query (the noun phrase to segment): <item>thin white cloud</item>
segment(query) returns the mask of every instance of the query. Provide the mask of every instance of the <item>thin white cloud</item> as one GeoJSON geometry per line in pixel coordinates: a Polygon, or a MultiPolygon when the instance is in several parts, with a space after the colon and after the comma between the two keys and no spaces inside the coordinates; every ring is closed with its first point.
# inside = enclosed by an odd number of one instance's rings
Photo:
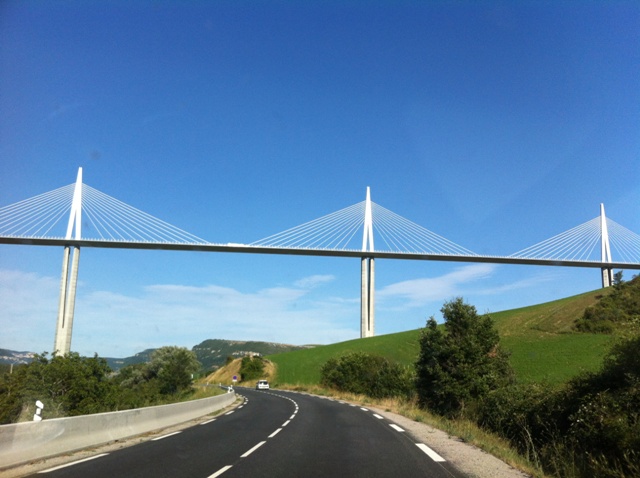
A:
{"type": "Polygon", "coordinates": [[[463,294],[463,287],[476,281],[488,278],[492,275],[497,266],[490,264],[475,264],[458,268],[451,272],[439,277],[417,279],[399,282],[387,286],[378,292],[377,296],[383,303],[401,300],[403,308],[410,308],[420,306],[430,302],[446,300],[454,296],[463,294]]]}
{"type": "Polygon", "coordinates": [[[305,289],[309,289],[331,282],[335,280],[335,276],[331,275],[314,275],[302,279],[295,282],[294,285],[301,288],[305,289]]]}
{"type": "MultiPolygon", "coordinates": [[[[206,339],[215,338],[282,342],[295,344],[330,343],[356,338],[359,329],[357,304],[330,299],[312,300],[307,296],[312,289],[333,280],[333,276],[318,275],[300,279],[291,286],[272,287],[246,292],[218,285],[190,286],[163,284],[153,285],[125,294],[108,291],[97,291],[78,294],[75,313],[72,348],[82,354],[121,357],[132,355],[145,349],[167,345],[193,346],[206,339]]],[[[54,340],[59,279],[15,271],[0,271],[0,300],[5,306],[0,315],[0,325],[4,331],[0,347],[39,352],[50,349],[54,340]]]]}

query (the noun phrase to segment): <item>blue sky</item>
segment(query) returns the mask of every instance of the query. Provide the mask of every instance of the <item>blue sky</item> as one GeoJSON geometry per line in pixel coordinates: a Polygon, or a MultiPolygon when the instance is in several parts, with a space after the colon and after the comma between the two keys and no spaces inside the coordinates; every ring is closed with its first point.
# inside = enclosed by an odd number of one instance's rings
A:
{"type": "MultiPolygon", "coordinates": [[[[0,207],[73,183],[81,166],[86,184],[211,242],[251,242],[362,201],[369,185],[374,202],[476,253],[506,256],[596,217],[603,202],[610,218],[640,234],[640,5],[634,1],[546,2],[377,2],[7,1],[0,8],[0,207]]],[[[191,347],[208,338],[273,341],[298,344],[335,342],[359,337],[360,264],[357,259],[94,249],[82,249],[72,349],[86,355],[122,357],[165,344],[191,347]]],[[[379,334],[419,328],[450,299],[460,295],[483,312],[526,306],[599,288],[599,271],[589,269],[381,260],[376,262],[376,330],[379,334]]],[[[0,250],[0,348],[44,352],[53,346],[62,254],[60,248],[1,245],[0,250]]]]}

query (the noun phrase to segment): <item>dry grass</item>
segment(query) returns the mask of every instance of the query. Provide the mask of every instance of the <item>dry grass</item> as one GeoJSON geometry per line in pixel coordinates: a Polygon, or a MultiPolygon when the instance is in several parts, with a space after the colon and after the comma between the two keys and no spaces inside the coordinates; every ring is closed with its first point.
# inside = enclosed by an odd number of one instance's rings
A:
{"type": "MultiPolygon", "coordinates": [[[[212,384],[233,385],[233,378],[235,375],[238,379],[237,383],[242,385],[240,370],[242,359],[238,358],[209,375],[203,379],[203,382],[207,384],[212,384]]],[[[276,365],[270,361],[265,360],[265,370],[263,376],[263,378],[271,382],[275,379],[276,373],[276,365]]],[[[246,385],[253,385],[253,380],[250,384],[243,384],[246,385]]]]}

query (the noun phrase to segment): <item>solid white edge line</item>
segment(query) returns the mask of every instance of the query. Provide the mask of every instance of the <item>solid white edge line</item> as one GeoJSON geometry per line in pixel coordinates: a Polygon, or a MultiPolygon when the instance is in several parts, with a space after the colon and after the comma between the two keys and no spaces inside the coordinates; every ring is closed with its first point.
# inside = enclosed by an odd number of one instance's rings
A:
{"type": "Polygon", "coordinates": [[[394,429],[399,432],[404,432],[405,430],[398,426],[399,425],[394,424],[390,424],[390,426],[394,429]]]}
{"type": "Polygon", "coordinates": [[[151,439],[151,441],[155,441],[163,439],[177,434],[181,433],[181,431],[178,431],[171,433],[158,437],[151,439]]]}
{"type": "Polygon", "coordinates": [[[373,414],[374,417],[378,419],[384,419],[384,417],[378,414],[373,414]]]}
{"type": "Polygon", "coordinates": [[[283,428],[278,428],[280,429],[275,430],[272,434],[268,436],[268,438],[272,438],[279,433],[282,429],[283,428]]]}
{"type": "Polygon", "coordinates": [[[233,466],[231,465],[227,465],[219,470],[215,473],[209,476],[208,478],[215,478],[219,476],[228,470],[233,466]]]}
{"type": "Polygon", "coordinates": [[[84,462],[108,455],[110,453],[105,453],[101,454],[86,458],[69,463],[61,465],[41,471],[37,472],[39,474],[43,474],[51,472],[68,467],[84,462]]]}
{"type": "Polygon", "coordinates": [[[437,462],[446,462],[446,460],[426,445],[422,443],[416,443],[417,446],[426,454],[432,459],[437,462]]]}
{"type": "Polygon", "coordinates": [[[241,454],[241,458],[244,458],[248,456],[260,447],[266,443],[266,441],[262,441],[246,452],[242,455],[241,454]]]}

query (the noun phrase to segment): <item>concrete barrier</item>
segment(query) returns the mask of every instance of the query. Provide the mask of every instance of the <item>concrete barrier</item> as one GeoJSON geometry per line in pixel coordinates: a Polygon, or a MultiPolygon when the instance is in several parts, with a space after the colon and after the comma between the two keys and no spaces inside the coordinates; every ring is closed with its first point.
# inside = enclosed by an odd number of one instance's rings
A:
{"type": "Polygon", "coordinates": [[[198,400],[167,405],[73,417],[45,420],[38,422],[26,422],[0,426],[0,469],[22,464],[34,460],[48,457],[133,436],[185,422],[208,414],[232,404],[236,397],[234,392],[198,400]]]}

